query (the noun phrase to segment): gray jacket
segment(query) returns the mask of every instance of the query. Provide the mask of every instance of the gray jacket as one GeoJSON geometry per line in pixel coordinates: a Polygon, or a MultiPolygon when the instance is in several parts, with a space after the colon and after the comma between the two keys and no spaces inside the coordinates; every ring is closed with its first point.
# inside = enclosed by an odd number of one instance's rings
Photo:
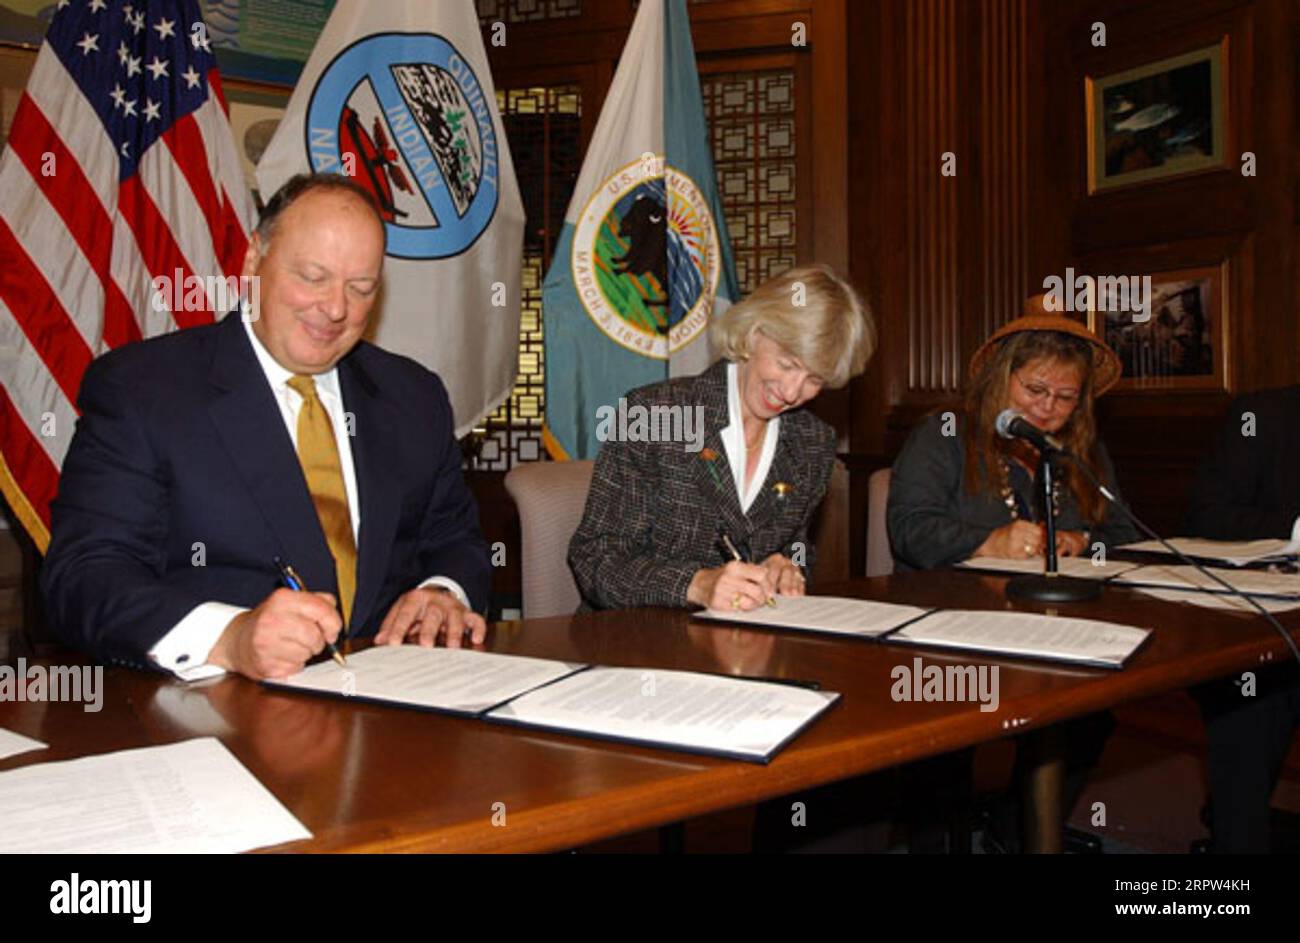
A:
{"type": "MultiPolygon", "coordinates": [[[[965,458],[965,429],[959,417],[955,435],[943,436],[944,419],[938,414],[926,418],[913,430],[893,465],[888,506],[888,528],[892,552],[900,570],[942,568],[969,558],[994,530],[1011,522],[1011,512],[1000,495],[988,489],[972,496],[962,482],[965,458]]],[[[1085,522],[1064,477],[1059,490],[1058,530],[1089,531],[1091,544],[1102,542],[1108,554],[1120,545],[1141,539],[1136,529],[1108,503],[1102,522],[1085,522]]],[[[1009,484],[1027,502],[1034,501],[1031,478],[1015,465],[1009,484]]],[[[1098,444],[1103,482],[1119,497],[1113,466],[1103,445],[1098,444]]],[[[1064,463],[1065,475],[1079,473],[1064,463]]]]}

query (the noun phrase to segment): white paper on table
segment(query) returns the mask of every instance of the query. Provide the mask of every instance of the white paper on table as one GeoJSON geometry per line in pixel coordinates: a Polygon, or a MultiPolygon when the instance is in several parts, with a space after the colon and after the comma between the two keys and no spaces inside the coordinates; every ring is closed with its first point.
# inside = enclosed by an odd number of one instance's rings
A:
{"type": "Polygon", "coordinates": [[[880,636],[930,611],[923,608],[851,598],[811,595],[807,596],[777,596],[775,607],[763,606],[747,611],[708,609],[694,613],[695,618],[756,625],[871,637],[880,636]]]}
{"type": "Polygon", "coordinates": [[[762,761],[769,758],[838,699],[839,694],[792,685],[661,669],[593,667],[496,708],[485,716],[490,719],[555,730],[762,761]]]}
{"type": "Polygon", "coordinates": [[[571,674],[586,665],[462,649],[426,648],[414,645],[373,647],[347,657],[346,669],[327,659],[283,680],[265,682],[268,686],[337,695],[458,713],[476,714],[535,688],[571,674]]]}
{"type": "Polygon", "coordinates": [[[966,650],[995,654],[1017,655],[1114,667],[1120,667],[1150,634],[1148,630],[1104,621],[1006,611],[939,610],[893,634],[888,641],[966,650]]]}
{"type": "MultiPolygon", "coordinates": [[[[1258,610],[1241,597],[1226,593],[1212,593],[1190,592],[1185,590],[1151,587],[1134,587],[1138,591],[1153,598],[1169,602],[1182,603],[1212,609],[1243,612],[1258,615],[1258,610]]],[[[1270,613],[1278,613],[1300,609],[1300,599],[1280,599],[1262,596],[1251,596],[1254,600],[1270,613]]]]}
{"type": "MultiPolygon", "coordinates": [[[[1229,592],[1223,586],[1194,567],[1185,565],[1145,565],[1121,575],[1114,582],[1118,584],[1156,586],[1187,591],[1202,590],[1221,593],[1229,592]]],[[[1293,598],[1300,597],[1300,575],[1273,573],[1257,570],[1229,570],[1221,568],[1206,568],[1238,590],[1253,595],[1264,595],[1293,598]]]]}
{"type": "Polygon", "coordinates": [[[0,729],[0,760],[12,756],[38,749],[45,749],[48,745],[42,742],[8,730],[0,729]]]}
{"type": "Polygon", "coordinates": [[[311,837],[311,833],[215,738],[198,738],[169,745],[128,750],[73,760],[38,764],[0,773],[0,853],[232,853],[311,837]]]}
{"type": "MultiPolygon", "coordinates": [[[[1190,557],[1217,560],[1237,567],[1272,558],[1300,554],[1300,536],[1289,541],[1281,539],[1265,539],[1246,541],[1218,541],[1187,537],[1170,538],[1168,542],[1180,552],[1190,557]]],[[[1122,546],[1118,549],[1172,555],[1159,541],[1151,540],[1122,546]]]]}
{"type": "MultiPolygon", "coordinates": [[[[1076,557],[1058,557],[1058,573],[1063,576],[1088,579],[1106,580],[1140,566],[1132,562],[1109,560],[1095,563],[1090,556],[1076,557]]],[[[1042,557],[1027,559],[1010,559],[987,557],[975,557],[956,564],[960,568],[1021,574],[1043,575],[1045,564],[1042,557]]]]}

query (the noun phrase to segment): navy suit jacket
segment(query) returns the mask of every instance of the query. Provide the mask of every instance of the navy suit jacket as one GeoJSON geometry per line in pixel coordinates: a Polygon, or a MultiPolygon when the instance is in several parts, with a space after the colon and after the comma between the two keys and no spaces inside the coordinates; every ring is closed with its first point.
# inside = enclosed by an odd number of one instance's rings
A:
{"type": "MultiPolygon", "coordinates": [[[[83,379],[79,397],[80,418],[62,469],[59,493],[52,506],[52,537],[40,579],[52,628],[63,640],[106,661],[145,666],[147,652],[194,607],[208,600],[253,607],[279,585],[273,561],[278,556],[292,563],[311,589],[337,593],[334,566],[288,430],[238,314],[212,324],[121,347],[92,362],[83,379]]],[[[451,577],[463,587],[476,610],[485,610],[490,582],[489,560],[473,499],[464,482],[450,403],[439,377],[410,360],[361,342],[337,364],[344,407],[354,418],[352,449],[360,506],[357,585],[349,634],[373,635],[394,600],[433,574],[451,577]]]]}
{"type": "Polygon", "coordinates": [[[1300,514],[1300,484],[1296,470],[1300,465],[1300,385],[1248,394],[1232,402],[1213,450],[1200,465],[1192,493],[1186,528],[1189,534],[1220,540],[1246,540],[1264,538],[1290,539],[1294,521],[1300,514]],[[1255,415],[1253,435],[1243,435],[1245,412],[1255,415]]]}

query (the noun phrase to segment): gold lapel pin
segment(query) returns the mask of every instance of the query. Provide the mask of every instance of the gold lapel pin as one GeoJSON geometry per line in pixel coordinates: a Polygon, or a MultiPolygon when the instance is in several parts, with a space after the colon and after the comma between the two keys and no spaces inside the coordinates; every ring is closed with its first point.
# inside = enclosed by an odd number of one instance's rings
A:
{"type": "Polygon", "coordinates": [[[786,482],[781,481],[774,484],[773,488],[779,500],[784,500],[787,496],[793,492],[793,486],[786,482]]]}

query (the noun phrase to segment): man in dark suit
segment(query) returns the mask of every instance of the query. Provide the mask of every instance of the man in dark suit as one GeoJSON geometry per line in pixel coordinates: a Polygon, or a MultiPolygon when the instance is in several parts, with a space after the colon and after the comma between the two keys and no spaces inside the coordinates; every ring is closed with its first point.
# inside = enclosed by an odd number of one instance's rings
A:
{"type": "Polygon", "coordinates": [[[157,667],[190,679],[232,670],[254,678],[288,676],[338,637],[376,634],[376,643],[460,644],[465,633],[481,642],[490,570],[475,504],[463,481],[450,403],[437,375],[361,340],[380,286],[386,231],[369,195],[345,177],[303,175],[288,182],[269,202],[248,248],[242,275],[258,280],[260,303],[213,324],[118,348],[90,365],[78,396],[81,416],[63,468],[42,584],[53,628],[66,641],[112,663],[157,667]],[[279,589],[276,557],[292,564],[312,593],[279,589]]]}
{"type": "Polygon", "coordinates": [[[1300,385],[1241,396],[1231,406],[1215,447],[1200,468],[1193,491],[1187,532],[1212,539],[1245,540],[1264,538],[1289,539],[1300,516],[1300,486],[1297,482],[1297,470],[1300,466],[1300,385]]]}
{"type": "MultiPolygon", "coordinates": [[[[1193,535],[1219,540],[1287,539],[1300,530],[1300,487],[1295,470],[1300,466],[1300,385],[1242,396],[1231,405],[1216,445],[1199,468],[1187,521],[1187,532],[1193,535]]],[[[1240,678],[1200,686],[1196,691],[1206,722],[1213,847],[1216,852],[1263,852],[1269,850],[1270,801],[1295,728],[1300,721],[1300,671],[1290,662],[1257,672],[1253,696],[1247,697],[1240,678]]]]}

